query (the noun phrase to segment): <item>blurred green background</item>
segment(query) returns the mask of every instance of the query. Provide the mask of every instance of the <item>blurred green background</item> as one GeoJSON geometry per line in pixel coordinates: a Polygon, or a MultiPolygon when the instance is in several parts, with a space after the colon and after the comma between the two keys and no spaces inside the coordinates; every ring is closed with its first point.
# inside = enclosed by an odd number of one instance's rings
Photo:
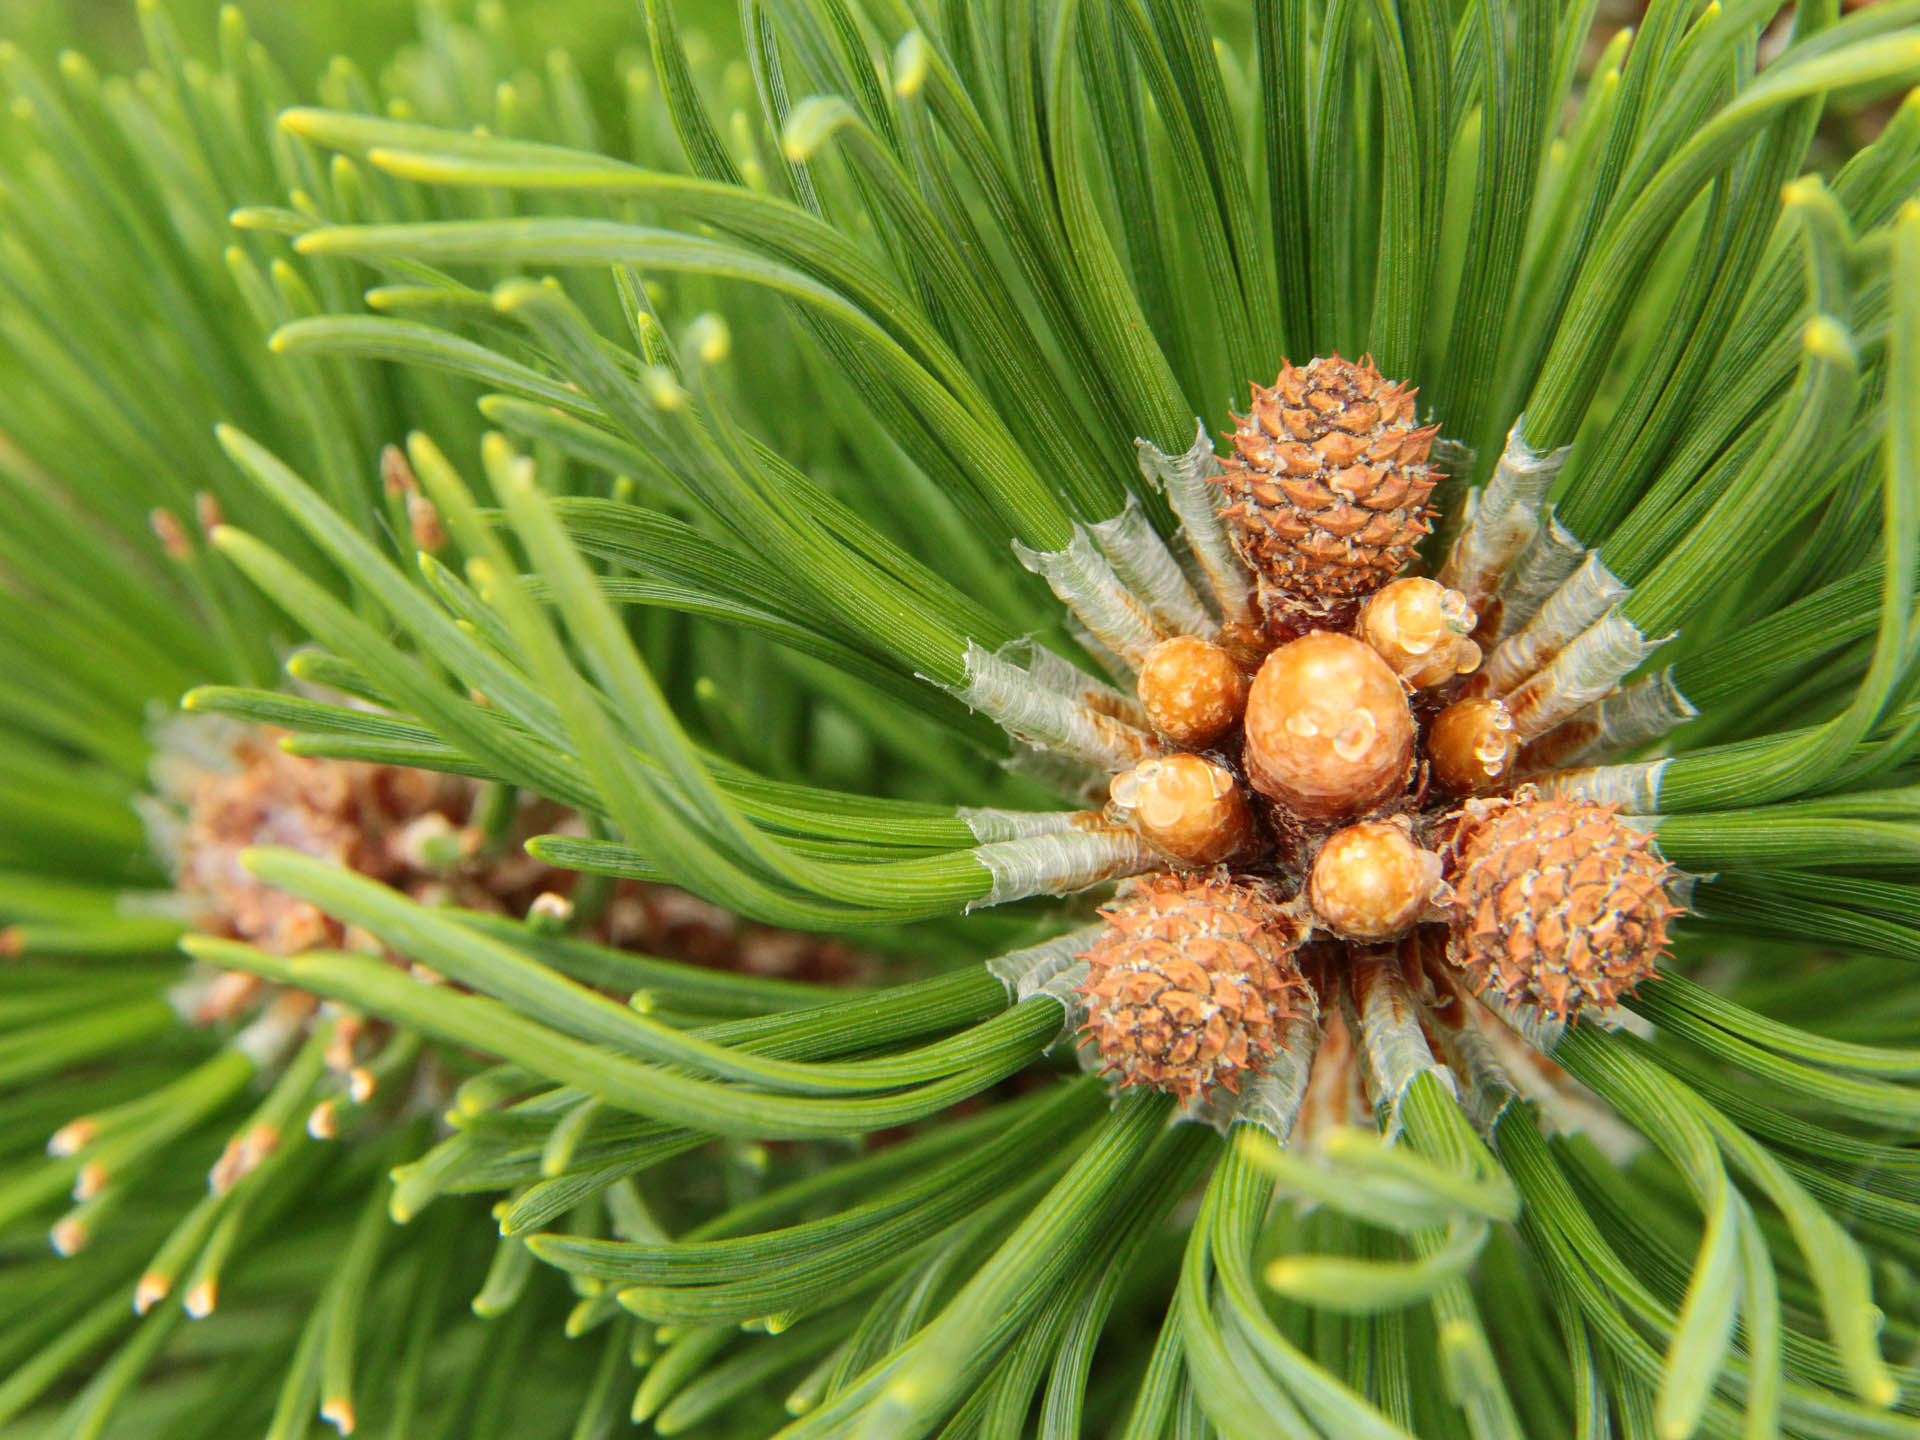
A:
{"type": "MultiPolygon", "coordinates": [[[[415,33],[420,0],[236,0],[253,30],[284,63],[302,56],[348,54],[372,72],[415,33]]],[[[141,58],[135,0],[0,0],[0,35],[43,57],[66,47],[84,48],[104,70],[131,69],[141,58]]],[[[507,0],[504,7],[521,40],[542,48],[563,43],[581,59],[647,43],[641,0],[507,0]]],[[[196,47],[211,47],[215,21],[224,0],[166,0],[165,7],[196,47]]],[[[695,3],[682,6],[691,21],[733,11],[730,5],[695,3]]],[[[470,15],[473,0],[460,0],[446,8],[470,15]]],[[[296,74],[289,78],[312,80],[312,76],[296,74]]]]}

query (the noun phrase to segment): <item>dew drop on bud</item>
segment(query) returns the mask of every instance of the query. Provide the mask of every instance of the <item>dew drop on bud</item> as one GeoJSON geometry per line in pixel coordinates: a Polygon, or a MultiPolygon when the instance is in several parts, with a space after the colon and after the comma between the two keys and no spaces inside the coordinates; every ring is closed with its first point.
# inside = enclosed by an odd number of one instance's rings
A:
{"type": "Polygon", "coordinates": [[[1362,710],[1352,715],[1334,738],[1333,747],[1334,753],[1342,759],[1350,762],[1359,760],[1367,753],[1378,733],[1378,726],[1369,712],[1362,710]]]}
{"type": "Polygon", "coordinates": [[[1175,864],[1200,866],[1222,862],[1246,847],[1253,835],[1253,816],[1230,771],[1198,755],[1184,753],[1150,761],[1112,778],[1110,819],[1130,826],[1175,864]]]}
{"type": "Polygon", "coordinates": [[[1480,649],[1466,638],[1477,619],[1465,596],[1430,579],[1411,577],[1393,581],[1367,600],[1361,613],[1358,633],[1410,687],[1421,690],[1477,668],[1481,658],[1480,649]]]}
{"type": "Polygon", "coordinates": [[[1428,731],[1427,752],[1433,778],[1439,788],[1456,795],[1487,793],[1507,771],[1514,752],[1513,721],[1505,705],[1496,699],[1467,699],[1443,709],[1428,731]]]}

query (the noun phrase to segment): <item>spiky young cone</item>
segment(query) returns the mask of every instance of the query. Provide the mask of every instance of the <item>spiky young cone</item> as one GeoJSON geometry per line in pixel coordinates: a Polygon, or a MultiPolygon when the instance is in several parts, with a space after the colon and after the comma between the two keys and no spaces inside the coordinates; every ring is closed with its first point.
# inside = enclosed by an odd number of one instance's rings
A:
{"type": "Polygon", "coordinates": [[[1091,1012],[1088,1025],[1106,1069],[1124,1086],[1149,1085],[1188,1100],[1222,1086],[1237,1093],[1243,1079],[1276,1052],[1282,1022],[1312,1005],[1311,991],[1294,958],[1301,931],[1274,891],[1260,881],[1231,878],[1223,868],[1203,873],[1149,876],[1133,882],[1102,913],[1108,925],[1086,955],[1090,974],[1081,990],[1091,1012]]]}
{"type": "Polygon", "coordinates": [[[1272,636],[1281,640],[1313,627],[1344,628],[1358,603],[1394,577],[1432,526],[1427,501],[1438,476],[1427,462],[1438,427],[1417,427],[1415,389],[1385,380],[1369,358],[1356,365],[1335,354],[1283,369],[1272,388],[1253,385],[1253,405],[1238,421],[1220,479],[1230,500],[1224,511],[1236,550],[1258,576],[1261,605],[1272,636]]]}
{"type": "Polygon", "coordinates": [[[1666,945],[1668,921],[1681,910],[1669,901],[1665,883],[1672,867],[1657,852],[1650,836],[1623,823],[1609,805],[1544,798],[1524,789],[1512,800],[1471,801],[1451,822],[1448,876],[1456,893],[1447,956],[1477,991],[1540,1007],[1557,1019],[1616,1003],[1654,971],[1666,945]]]}

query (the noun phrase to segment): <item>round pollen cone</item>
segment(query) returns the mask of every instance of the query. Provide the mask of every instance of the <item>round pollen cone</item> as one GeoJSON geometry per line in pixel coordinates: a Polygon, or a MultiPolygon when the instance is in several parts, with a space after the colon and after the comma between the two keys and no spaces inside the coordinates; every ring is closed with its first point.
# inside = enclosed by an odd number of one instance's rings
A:
{"type": "Polygon", "coordinates": [[[1482,795],[1499,787],[1510,772],[1516,747],[1513,720],[1502,700],[1478,698],[1459,701],[1443,710],[1430,725],[1425,742],[1433,784],[1451,795],[1482,795]]]}
{"type": "Polygon", "coordinates": [[[1110,784],[1111,818],[1131,825],[1163,854],[1179,865],[1202,866],[1224,861],[1245,849],[1253,835],[1253,814],[1230,771],[1198,755],[1184,753],[1149,761],[1114,777],[1110,784]]]}
{"type": "Polygon", "coordinates": [[[1411,767],[1416,729],[1404,689],[1386,662],[1361,641],[1328,632],[1313,632],[1275,650],[1263,664],[1252,685],[1245,722],[1246,738],[1244,762],[1253,787],[1305,819],[1335,819],[1364,814],[1405,786],[1411,767]]]}
{"type": "Polygon", "coordinates": [[[1361,610],[1360,635],[1409,686],[1416,690],[1428,688],[1478,668],[1482,651],[1470,638],[1476,619],[1464,596],[1430,579],[1411,577],[1395,580],[1368,599],[1361,610]]]}
{"type": "Polygon", "coordinates": [[[1155,730],[1177,745],[1198,750],[1211,745],[1239,723],[1247,703],[1248,678],[1224,648],[1195,637],[1183,636],[1162,641],[1147,654],[1138,678],[1138,696],[1155,730]]]}
{"type": "Polygon", "coordinates": [[[1430,903],[1444,893],[1439,856],[1418,846],[1405,825],[1376,820],[1347,827],[1330,836],[1314,861],[1306,890],[1314,918],[1340,937],[1369,944],[1400,937],[1422,918],[1430,903]]]}

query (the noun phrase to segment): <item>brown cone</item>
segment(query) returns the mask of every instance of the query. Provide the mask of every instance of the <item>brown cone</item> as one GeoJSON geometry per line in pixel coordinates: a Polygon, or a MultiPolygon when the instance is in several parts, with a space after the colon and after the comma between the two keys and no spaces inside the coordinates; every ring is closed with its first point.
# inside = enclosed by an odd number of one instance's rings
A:
{"type": "MultiPolygon", "coordinates": [[[[154,770],[157,792],[143,810],[196,928],[285,956],[349,943],[347,928],[319,908],[255,879],[239,861],[244,850],[260,844],[292,848],[378,880],[423,903],[514,915],[561,904],[570,877],[527,854],[518,842],[530,834],[567,825],[568,813],[551,803],[519,808],[507,844],[488,846],[476,823],[483,789],[475,780],[389,765],[296,756],[281,749],[275,733],[202,715],[179,716],[162,729],[154,770]]],[[[622,882],[583,937],[690,963],[795,979],[834,981],[859,972],[860,958],[840,941],[751,925],[671,886],[622,882]]],[[[232,1019],[269,992],[259,981],[239,975],[213,984],[201,1009],[206,1020],[232,1019]]]]}
{"type": "Polygon", "coordinates": [[[1133,882],[1103,913],[1109,924],[1086,956],[1090,975],[1081,990],[1091,1011],[1088,1026],[1108,1070],[1125,1086],[1148,1085],[1189,1100],[1222,1084],[1236,1093],[1242,1081],[1277,1050],[1281,1023],[1313,1005],[1312,994],[1293,956],[1301,931],[1272,890],[1260,882],[1233,879],[1219,868],[1209,872],[1149,876],[1133,882]]]}
{"type": "Polygon", "coordinates": [[[1669,901],[1664,884],[1671,867],[1660,857],[1650,837],[1620,822],[1611,807],[1579,801],[1535,798],[1523,791],[1517,800],[1473,801],[1453,819],[1449,874],[1457,896],[1448,947],[1448,959],[1463,970],[1476,992],[1491,991],[1511,1001],[1537,1005],[1560,1020],[1588,1006],[1612,1006],[1654,971],[1667,941],[1667,921],[1681,911],[1669,901]]]}
{"type": "Polygon", "coordinates": [[[1358,602],[1393,578],[1431,527],[1426,501],[1438,477],[1427,462],[1437,427],[1416,427],[1415,389],[1385,381],[1369,359],[1357,365],[1335,356],[1316,358],[1303,367],[1285,366],[1272,389],[1254,385],[1252,410],[1236,424],[1232,454],[1221,461],[1229,503],[1224,510],[1236,549],[1256,573],[1270,632],[1279,640],[1315,625],[1343,629],[1358,602]]]}

